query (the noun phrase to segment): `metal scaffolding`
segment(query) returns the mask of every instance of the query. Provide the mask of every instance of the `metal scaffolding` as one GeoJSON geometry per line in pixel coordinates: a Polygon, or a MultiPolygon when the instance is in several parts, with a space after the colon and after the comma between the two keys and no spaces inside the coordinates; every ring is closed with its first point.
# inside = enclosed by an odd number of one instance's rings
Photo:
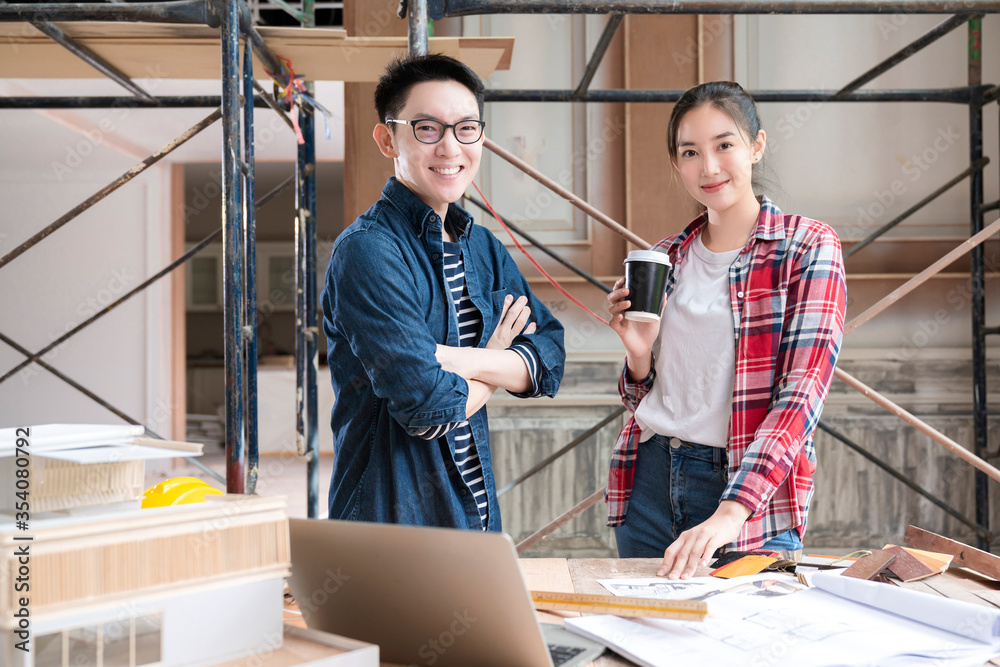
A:
{"type": "MultiPolygon", "coordinates": [[[[291,124],[285,113],[252,77],[251,50],[276,77],[289,75],[253,26],[251,9],[241,0],[176,0],[120,4],[53,3],[0,5],[0,21],[28,21],[132,93],[133,97],[0,97],[1,109],[130,107],[135,108],[219,107],[209,116],[0,259],[0,269],[220,118],[223,124],[223,221],[220,229],[122,297],[41,350],[33,353],[0,332],[0,339],[25,356],[24,361],[0,378],[1,383],[25,366],[35,362],[130,423],[140,423],[42,360],[41,356],[186,261],[222,235],[226,263],[224,307],[225,339],[227,491],[252,494],[257,476],[255,277],[256,267],[254,211],[294,181],[296,186],[296,302],[297,450],[307,460],[308,516],[318,517],[317,366],[315,139],[312,108],[304,105],[295,111],[305,142],[299,148],[294,177],[254,202],[253,107],[269,106],[291,124]],[[64,34],[51,23],[101,20],[202,24],[221,29],[223,86],[222,96],[152,97],[110,64],[64,34]]],[[[845,327],[845,335],[916,287],[962,253],[971,251],[975,438],[973,454],[895,406],[895,412],[976,467],[976,518],[970,520],[824,423],[819,428],[848,445],[976,532],[982,547],[993,539],[989,521],[987,475],[1000,481],[1000,472],[982,460],[987,448],[985,337],[1000,331],[985,325],[983,240],[1000,230],[997,222],[984,229],[984,213],[1000,208],[1000,202],[983,202],[983,106],[998,101],[998,87],[981,83],[981,15],[1000,12],[1000,0],[690,0],[408,0],[409,46],[412,53],[427,53],[428,19],[491,13],[598,13],[610,16],[577,87],[565,90],[487,90],[490,102],[673,102],[684,92],[677,90],[590,90],[591,81],[626,14],[846,14],[939,13],[953,16],[836,91],[750,91],[757,102],[931,102],[966,105],[969,110],[969,167],[844,254],[850,256],[964,179],[970,178],[971,239],[845,327]],[[947,89],[862,91],[858,88],[963,24],[969,31],[968,86],[947,89]]],[[[630,241],[645,247],[644,240],[490,141],[486,146],[630,241]]],[[[502,489],[502,494],[581,444],[622,414],[620,409],[502,489]]],[[[519,545],[524,550],[601,499],[601,489],[519,545]]],[[[601,290],[610,288],[512,225],[516,232],[601,290]]],[[[302,10],[284,7],[305,26],[315,25],[314,3],[304,0],[302,10]]],[[[893,404],[838,369],[840,379],[887,407],[893,404]]]]}
{"type": "MultiPolygon", "coordinates": [[[[288,69],[266,44],[250,20],[250,9],[243,0],[177,0],[166,2],[115,4],[56,3],[0,5],[0,21],[27,21],[132,93],[136,97],[16,97],[0,99],[0,109],[133,107],[142,108],[219,107],[196,125],[88,198],[0,259],[0,269],[118,189],[203,130],[221,119],[223,126],[222,224],[221,228],[143,283],[34,354],[0,332],[0,339],[27,358],[0,378],[1,383],[28,364],[37,363],[130,424],[141,423],[43,361],[41,356],[178,267],[221,235],[224,251],[224,301],[226,409],[226,475],[224,479],[195,460],[203,470],[225,482],[229,493],[254,493],[258,472],[257,403],[257,363],[255,212],[292,182],[291,178],[255,203],[253,116],[255,106],[267,106],[278,112],[290,127],[294,123],[253,78],[253,53],[275,77],[290,81],[288,69]],[[219,28],[222,54],[222,96],[152,97],[114,67],[50,23],[99,20],[199,24],[219,28]]],[[[297,239],[301,240],[296,255],[298,266],[296,367],[303,369],[300,384],[311,383],[311,391],[300,393],[299,412],[310,416],[298,422],[300,454],[306,457],[312,489],[318,486],[316,423],[315,194],[315,140],[311,108],[302,104],[298,110],[304,143],[300,148],[296,173],[297,239]]],[[[312,2],[306,2],[301,16],[303,24],[314,25],[312,2]]],[[[310,493],[309,516],[317,516],[317,494],[310,493]]]]}

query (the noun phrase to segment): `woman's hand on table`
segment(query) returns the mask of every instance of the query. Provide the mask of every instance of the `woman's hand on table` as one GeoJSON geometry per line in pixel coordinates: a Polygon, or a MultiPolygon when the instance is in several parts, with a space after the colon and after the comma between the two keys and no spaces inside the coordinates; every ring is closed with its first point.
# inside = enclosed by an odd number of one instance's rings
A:
{"type": "Polygon", "coordinates": [[[716,549],[734,541],[738,536],[742,525],[751,514],[750,510],[741,504],[734,501],[722,501],[715,513],[704,522],[693,528],[683,532],[673,544],[665,550],[663,562],[657,572],[657,576],[666,576],[671,579],[691,577],[699,565],[704,566],[708,565],[716,549]]]}

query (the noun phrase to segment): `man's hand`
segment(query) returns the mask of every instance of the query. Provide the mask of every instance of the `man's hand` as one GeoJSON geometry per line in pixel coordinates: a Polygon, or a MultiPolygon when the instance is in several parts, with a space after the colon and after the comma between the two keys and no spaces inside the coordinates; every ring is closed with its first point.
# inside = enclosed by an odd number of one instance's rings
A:
{"type": "Polygon", "coordinates": [[[527,305],[528,299],[522,295],[515,301],[512,295],[506,295],[503,308],[497,325],[485,348],[504,350],[510,347],[513,341],[518,335],[535,333],[536,327],[534,322],[529,323],[530,309],[527,305]]]}
{"type": "Polygon", "coordinates": [[[456,347],[437,344],[436,349],[436,357],[443,370],[461,375],[467,380],[480,379],[483,369],[477,360],[482,361],[481,349],[498,350],[507,350],[518,335],[535,333],[536,327],[534,322],[528,323],[530,309],[527,305],[527,298],[522,296],[515,301],[512,295],[507,295],[496,328],[484,348],[456,347]]]}
{"type": "Polygon", "coordinates": [[[510,391],[520,393],[531,389],[532,381],[526,365],[519,354],[508,349],[516,337],[522,333],[531,334],[536,330],[536,324],[527,322],[530,315],[526,296],[516,299],[507,294],[498,325],[484,348],[447,346],[438,344],[436,348],[436,358],[444,371],[457,374],[469,381],[479,381],[495,389],[501,387],[510,391]]]}
{"type": "Polygon", "coordinates": [[[667,576],[671,579],[691,577],[699,565],[707,566],[716,549],[729,543],[736,539],[743,524],[750,515],[751,511],[741,504],[734,501],[723,501],[713,515],[704,522],[693,528],[682,533],[675,542],[666,549],[662,565],[657,572],[657,576],[667,576]]]}

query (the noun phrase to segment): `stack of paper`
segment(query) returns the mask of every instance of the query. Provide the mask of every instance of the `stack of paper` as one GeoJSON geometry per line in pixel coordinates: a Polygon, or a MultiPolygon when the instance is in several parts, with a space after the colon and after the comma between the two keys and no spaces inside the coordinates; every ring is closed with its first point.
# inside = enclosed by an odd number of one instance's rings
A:
{"type": "MultiPolygon", "coordinates": [[[[824,667],[838,665],[979,665],[1000,655],[1000,610],[866,581],[844,578],[832,573],[818,573],[812,578],[816,588],[778,596],[745,589],[728,591],[698,578],[683,582],[701,590],[694,597],[708,600],[710,617],[702,623],[653,619],[624,619],[612,616],[594,616],[566,619],[567,628],[601,643],[639,664],[648,667],[705,664],[795,665],[799,667],[824,667]]],[[[733,586],[732,579],[721,584],[733,586]]],[[[684,595],[679,591],[667,595],[684,595]]]]}

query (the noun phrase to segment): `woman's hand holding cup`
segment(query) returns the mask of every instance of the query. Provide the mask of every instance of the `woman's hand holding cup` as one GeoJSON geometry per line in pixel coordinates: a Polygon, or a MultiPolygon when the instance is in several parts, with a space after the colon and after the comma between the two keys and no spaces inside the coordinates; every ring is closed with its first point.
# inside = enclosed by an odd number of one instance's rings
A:
{"type": "Polygon", "coordinates": [[[659,333],[659,322],[639,321],[626,319],[624,313],[630,308],[629,289],[624,287],[626,279],[620,278],[615,284],[612,292],[608,294],[609,310],[611,316],[609,324],[623,342],[627,353],[629,374],[634,381],[640,380],[648,375],[652,362],[652,347],[659,333]]]}

